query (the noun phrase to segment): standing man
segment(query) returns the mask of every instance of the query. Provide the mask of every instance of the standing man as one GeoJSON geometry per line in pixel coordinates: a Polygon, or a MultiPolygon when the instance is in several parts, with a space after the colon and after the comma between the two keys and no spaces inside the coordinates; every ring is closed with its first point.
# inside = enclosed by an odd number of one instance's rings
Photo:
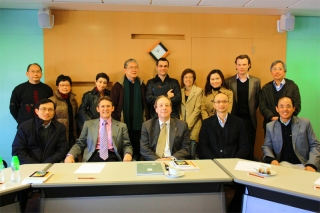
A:
{"type": "Polygon", "coordinates": [[[285,63],[280,60],[277,60],[272,63],[270,68],[270,72],[273,77],[273,81],[270,82],[264,85],[261,91],[259,98],[259,106],[260,112],[264,118],[263,126],[265,130],[267,122],[278,120],[280,114],[276,110],[276,108],[279,98],[285,96],[290,96],[295,103],[295,110],[293,114],[295,116],[297,116],[301,110],[301,99],[299,89],[297,85],[291,80],[284,78],[287,71],[285,63]]]}
{"type": "Polygon", "coordinates": [[[18,126],[23,122],[30,119],[35,117],[35,106],[39,100],[53,96],[53,92],[51,88],[47,85],[39,81],[41,80],[42,74],[42,69],[39,64],[35,63],[28,65],[26,75],[30,79],[26,82],[19,85],[15,87],[12,93],[10,101],[10,112],[18,124],[18,126]]]}
{"type": "Polygon", "coordinates": [[[114,106],[114,110],[112,114],[113,119],[123,122],[127,125],[129,135],[131,143],[133,147],[133,159],[139,159],[140,155],[140,145],[141,127],[144,120],[148,120],[149,115],[146,103],[145,96],[145,85],[142,80],[138,76],[139,67],[138,62],[134,59],[128,59],[124,64],[124,71],[125,75],[120,81],[116,82],[112,88],[110,96],[113,102],[114,106]]]}
{"type": "Polygon", "coordinates": [[[262,148],[264,154],[263,158],[265,162],[275,165],[287,165],[294,164],[296,168],[302,168],[308,171],[316,172],[317,170],[320,171],[320,143],[315,134],[309,120],[304,118],[293,116],[295,109],[295,103],[290,97],[284,96],[279,99],[276,109],[280,116],[277,120],[267,123],[266,134],[264,144],[262,148]]]}
{"type": "Polygon", "coordinates": [[[155,102],[155,110],[158,116],[148,120],[143,123],[141,133],[141,143],[140,152],[143,158],[148,161],[157,160],[172,160],[172,158],[181,159],[190,159],[190,139],[188,127],[187,123],[178,119],[179,118],[170,117],[172,110],[172,104],[170,98],[165,96],[159,96],[155,102]]]}
{"type": "Polygon", "coordinates": [[[181,92],[178,80],[169,77],[167,73],[169,68],[169,61],[165,58],[160,58],[156,63],[156,69],[158,74],[154,77],[156,78],[151,79],[147,82],[146,95],[146,100],[149,107],[150,115],[151,118],[157,117],[154,106],[155,102],[155,101],[160,95],[164,95],[166,96],[171,100],[172,104],[172,112],[171,117],[179,118],[179,110],[181,102],[181,92]]]}
{"type": "Polygon", "coordinates": [[[250,146],[250,150],[248,158],[251,160],[254,160],[254,148],[256,133],[257,125],[257,121],[256,112],[259,105],[259,95],[261,88],[260,79],[255,77],[251,75],[249,77],[249,71],[251,67],[251,61],[248,55],[239,55],[235,60],[237,75],[233,76],[226,79],[227,88],[233,91],[233,101],[232,114],[233,114],[243,119],[245,124],[246,129],[250,146]]]}
{"type": "Polygon", "coordinates": [[[83,153],[82,162],[99,162],[122,161],[132,161],[132,147],[129,138],[126,124],[115,120],[111,118],[111,114],[114,110],[114,107],[110,97],[104,96],[99,98],[96,109],[100,113],[100,118],[96,119],[92,119],[85,122],[82,130],[80,136],[69,152],[64,162],[67,163],[74,163],[77,158],[83,153]]]}
{"type": "Polygon", "coordinates": [[[66,127],[62,124],[54,119],[55,111],[56,107],[52,100],[48,99],[42,99],[36,104],[35,109],[36,117],[27,121],[23,122],[19,127],[13,142],[12,147],[12,156],[17,155],[22,165],[23,164],[46,163],[57,163],[61,162],[64,158],[68,151],[68,144],[66,136],[66,127]]]}

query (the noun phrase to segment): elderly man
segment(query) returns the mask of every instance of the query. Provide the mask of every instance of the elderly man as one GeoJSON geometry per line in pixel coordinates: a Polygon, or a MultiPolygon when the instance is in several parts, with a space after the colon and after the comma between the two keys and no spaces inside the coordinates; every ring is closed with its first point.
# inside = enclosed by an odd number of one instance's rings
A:
{"type": "Polygon", "coordinates": [[[158,116],[147,121],[143,123],[141,132],[140,147],[140,152],[142,156],[145,160],[171,160],[175,158],[178,159],[190,159],[190,139],[188,127],[187,123],[171,116],[172,108],[172,104],[170,98],[165,96],[160,96],[156,99],[154,108],[158,116]]]}
{"type": "Polygon", "coordinates": [[[129,138],[126,124],[115,120],[111,118],[111,114],[114,110],[114,107],[112,103],[111,98],[107,96],[99,97],[97,109],[101,118],[89,120],[85,122],[80,136],[69,152],[65,159],[65,163],[74,163],[76,158],[83,153],[83,162],[96,162],[119,161],[131,161],[133,152],[131,144],[129,138]]]}
{"type": "Polygon", "coordinates": [[[292,116],[296,109],[295,108],[295,103],[292,98],[285,96],[279,99],[276,109],[280,116],[278,119],[267,124],[265,140],[262,148],[264,156],[263,157],[264,161],[276,165],[292,166],[296,168],[302,168],[308,171],[319,171],[320,163],[320,142],[316,137],[310,122],[308,119],[292,116]]]}

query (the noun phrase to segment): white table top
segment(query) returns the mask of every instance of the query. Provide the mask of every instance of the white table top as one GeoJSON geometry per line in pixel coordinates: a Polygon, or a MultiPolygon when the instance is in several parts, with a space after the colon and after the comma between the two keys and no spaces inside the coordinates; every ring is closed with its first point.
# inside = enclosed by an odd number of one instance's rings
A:
{"type": "Polygon", "coordinates": [[[22,190],[30,187],[30,184],[22,184],[22,180],[33,173],[35,171],[40,171],[50,166],[52,164],[25,164],[20,166],[20,181],[17,183],[12,183],[11,180],[11,167],[4,169],[5,182],[2,184],[0,184],[0,195],[2,195],[16,191],[22,190]]]}
{"type": "Polygon", "coordinates": [[[234,169],[238,162],[239,161],[244,161],[246,160],[234,158],[236,159],[215,159],[214,161],[229,174],[233,178],[235,182],[247,185],[284,193],[313,200],[320,201],[320,190],[313,188],[315,181],[320,177],[320,173],[316,172],[311,172],[303,170],[283,167],[284,166],[276,166],[272,165],[271,169],[275,171],[276,175],[268,177],[262,178],[257,177],[249,175],[248,176],[248,172],[234,169]]]}
{"type": "MultiPolygon", "coordinates": [[[[100,173],[79,174],[73,173],[84,163],[65,163],[55,164],[48,170],[55,172],[44,184],[32,184],[32,186],[39,188],[53,187],[74,186],[95,185],[121,185],[128,184],[132,185],[139,184],[150,184],[154,183],[158,184],[173,183],[188,183],[193,182],[197,183],[214,182],[232,182],[232,178],[228,175],[218,166],[211,160],[194,160],[194,161],[200,169],[200,171],[186,171],[184,176],[177,178],[169,178],[164,175],[141,176],[137,176],[136,171],[137,163],[142,163],[143,161],[135,162],[112,162],[102,163],[102,164],[106,164],[100,173]],[[77,177],[92,177],[96,179],[77,180],[77,177]]],[[[93,163],[96,164],[101,164],[101,163],[93,163]]]]}

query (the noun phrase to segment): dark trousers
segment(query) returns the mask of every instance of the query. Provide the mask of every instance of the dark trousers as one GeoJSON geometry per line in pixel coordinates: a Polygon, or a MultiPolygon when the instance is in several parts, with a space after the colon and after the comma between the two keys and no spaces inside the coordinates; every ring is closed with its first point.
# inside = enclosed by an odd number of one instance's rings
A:
{"type": "Polygon", "coordinates": [[[108,158],[105,160],[104,161],[101,157],[100,159],[100,150],[96,150],[92,155],[88,161],[89,162],[110,162],[119,161],[119,160],[115,153],[114,152],[109,150],[108,153],[108,158]]]}
{"type": "Polygon", "coordinates": [[[136,131],[132,130],[129,130],[128,132],[131,144],[132,144],[133,150],[133,156],[132,154],[133,159],[138,160],[139,160],[140,156],[141,156],[140,153],[140,142],[141,132],[140,130],[136,131]]]}
{"type": "Polygon", "coordinates": [[[256,130],[253,125],[250,117],[246,119],[242,118],[245,123],[245,126],[248,138],[250,148],[248,158],[250,160],[254,160],[254,149],[256,134],[256,130]]]}
{"type": "Polygon", "coordinates": [[[235,191],[233,198],[230,203],[229,207],[228,208],[228,212],[231,213],[240,213],[242,209],[243,196],[245,192],[245,186],[237,183],[234,183],[235,191]]]}

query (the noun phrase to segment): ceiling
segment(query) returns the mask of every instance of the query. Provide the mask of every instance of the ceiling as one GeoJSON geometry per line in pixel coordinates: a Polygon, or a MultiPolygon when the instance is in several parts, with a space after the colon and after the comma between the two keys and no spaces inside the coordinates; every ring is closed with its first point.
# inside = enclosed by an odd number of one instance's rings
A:
{"type": "Polygon", "coordinates": [[[86,10],[109,11],[121,11],[144,12],[163,12],[186,13],[202,13],[225,14],[246,14],[269,15],[281,15],[289,12],[296,16],[320,16],[320,0],[0,0],[0,8],[21,9],[37,9],[44,8],[64,10],[86,10]]]}

